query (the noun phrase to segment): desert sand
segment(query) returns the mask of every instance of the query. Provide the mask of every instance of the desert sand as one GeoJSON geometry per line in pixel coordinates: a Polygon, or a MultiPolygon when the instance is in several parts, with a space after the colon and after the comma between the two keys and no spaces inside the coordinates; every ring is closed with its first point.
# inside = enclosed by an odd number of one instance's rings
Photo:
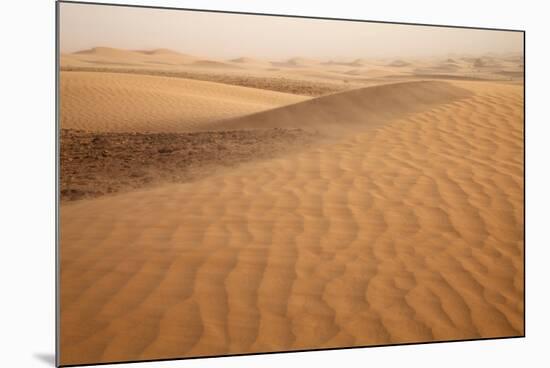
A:
{"type": "Polygon", "coordinates": [[[232,117],[240,116],[307,99],[307,97],[277,92],[223,84],[213,82],[156,76],[119,73],[69,72],[61,74],[61,110],[61,126],[66,129],[73,129],[93,131],[125,132],[142,131],[169,132],[184,132],[200,126],[204,123],[232,117]]]}
{"type": "Polygon", "coordinates": [[[174,53],[168,50],[134,51],[99,48],[62,56],[61,88],[62,178],[68,177],[61,206],[61,364],[151,359],[524,335],[523,274],[523,87],[520,58],[459,58],[455,60],[315,61],[299,58],[271,62],[247,58],[197,63],[204,58],[174,53]],[[90,195],[69,195],[87,186],[115,188],[90,195]],[[146,173],[146,182],[131,173],[142,166],[158,168],[146,173]],[[145,148],[124,157],[123,147],[137,142],[145,148]],[[290,86],[308,85],[313,88],[283,90],[287,80],[290,86]],[[194,167],[208,165],[208,172],[197,176],[194,167]],[[82,164],[91,175],[77,174],[82,164]]]}

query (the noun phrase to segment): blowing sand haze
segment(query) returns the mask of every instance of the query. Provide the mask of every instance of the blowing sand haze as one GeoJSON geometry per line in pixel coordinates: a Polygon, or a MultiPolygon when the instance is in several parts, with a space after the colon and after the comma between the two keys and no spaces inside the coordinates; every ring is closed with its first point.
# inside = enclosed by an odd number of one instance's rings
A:
{"type": "Polygon", "coordinates": [[[61,3],[59,73],[60,130],[59,363],[67,365],[503,337],[524,336],[524,65],[522,32],[430,27],[61,3]]]}

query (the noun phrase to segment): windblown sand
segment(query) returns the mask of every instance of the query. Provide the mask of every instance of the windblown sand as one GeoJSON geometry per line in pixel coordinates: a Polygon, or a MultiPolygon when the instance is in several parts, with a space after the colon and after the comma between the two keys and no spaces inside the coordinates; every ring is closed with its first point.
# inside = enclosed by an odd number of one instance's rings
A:
{"type": "Polygon", "coordinates": [[[189,133],[137,133],[89,132],[67,129],[61,130],[60,181],[60,201],[83,199],[175,182],[186,182],[196,180],[224,168],[231,168],[246,162],[269,158],[305,147],[313,142],[319,135],[299,129],[274,129],[226,131],[212,131],[189,133]]]}
{"type": "MultiPolygon", "coordinates": [[[[185,134],[235,132],[239,146],[255,131],[303,129],[322,138],[297,150],[282,150],[188,182],[164,183],[94,198],[61,203],[61,362],[68,364],[290,350],[523,335],[523,85],[492,82],[424,81],[365,87],[314,99],[264,90],[168,77],[99,73],[62,72],[62,128],[81,129],[83,135],[130,130],[137,134],[163,131],[185,134]],[[87,109],[83,99],[94,98],[100,109],[87,109]],[[136,105],[125,105],[129,94],[136,105]]],[[[250,61],[234,61],[238,66],[250,61]]]]}

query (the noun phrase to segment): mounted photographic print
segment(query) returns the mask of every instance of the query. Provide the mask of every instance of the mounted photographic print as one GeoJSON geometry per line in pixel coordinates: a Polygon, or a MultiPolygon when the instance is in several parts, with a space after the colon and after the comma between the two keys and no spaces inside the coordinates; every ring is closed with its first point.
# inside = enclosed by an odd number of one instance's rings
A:
{"type": "Polygon", "coordinates": [[[524,31],[519,31],[132,6],[64,2],[57,2],[58,211],[57,360],[64,366],[500,338],[524,336],[524,31]]]}

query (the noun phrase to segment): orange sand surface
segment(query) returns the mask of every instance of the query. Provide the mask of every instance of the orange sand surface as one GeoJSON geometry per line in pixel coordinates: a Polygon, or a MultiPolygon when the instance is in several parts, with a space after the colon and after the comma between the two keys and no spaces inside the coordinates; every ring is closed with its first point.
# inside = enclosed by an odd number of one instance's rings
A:
{"type": "MultiPolygon", "coordinates": [[[[214,82],[121,73],[61,72],[61,127],[100,131],[161,131],[178,132],[272,128],[299,128],[314,131],[324,136],[316,144],[261,160],[247,162],[191,182],[167,184],[60,205],[61,364],[71,364],[210,355],[523,335],[523,86],[517,83],[457,81],[386,83],[353,84],[351,90],[315,98],[214,82]]],[[[331,75],[326,66],[303,78],[311,82],[321,77],[327,84],[331,75]]],[[[265,67],[261,62],[244,59],[224,63],[265,67]]],[[[143,63],[167,51],[139,55],[143,63]]],[[[92,52],[87,63],[104,61],[92,52]]],[[[296,69],[308,61],[294,60],[296,69]]],[[[128,54],[114,55],[123,63],[128,54]]],[[[395,64],[383,68],[412,68],[395,64]]],[[[349,71],[350,65],[332,66],[349,71]]],[[[171,55],[178,63],[185,56],[171,55]]],[[[438,65],[451,70],[453,65],[438,65]]]]}

